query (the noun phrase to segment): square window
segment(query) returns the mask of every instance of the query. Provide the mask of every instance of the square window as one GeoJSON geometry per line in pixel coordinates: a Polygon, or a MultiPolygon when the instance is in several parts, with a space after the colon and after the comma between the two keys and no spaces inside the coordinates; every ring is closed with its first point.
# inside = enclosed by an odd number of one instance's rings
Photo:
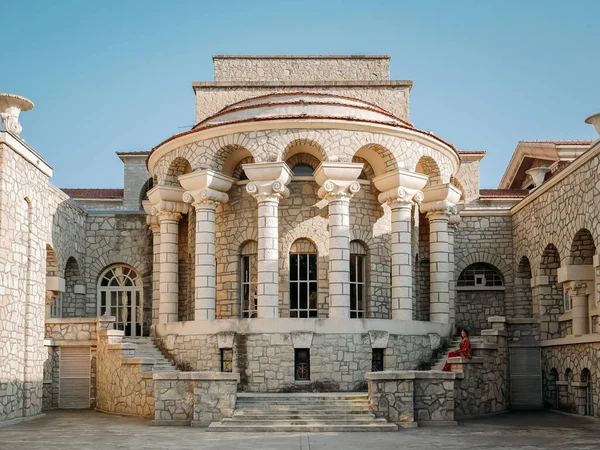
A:
{"type": "Polygon", "coordinates": [[[373,372],[384,371],[384,350],[386,349],[379,348],[377,349],[372,349],[372,369],[371,369],[373,372]]]}
{"type": "Polygon", "coordinates": [[[229,348],[222,348],[221,350],[220,348],[221,356],[221,372],[227,372],[231,373],[232,372],[233,364],[233,349],[229,348]]]}
{"type": "Polygon", "coordinates": [[[295,349],[295,380],[300,381],[310,381],[310,349],[295,349]]]}

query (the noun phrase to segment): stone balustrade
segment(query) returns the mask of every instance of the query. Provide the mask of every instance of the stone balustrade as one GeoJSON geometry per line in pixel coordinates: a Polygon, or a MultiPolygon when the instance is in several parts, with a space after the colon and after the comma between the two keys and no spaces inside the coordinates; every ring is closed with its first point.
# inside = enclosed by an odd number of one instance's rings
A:
{"type": "Polygon", "coordinates": [[[237,395],[237,385],[240,380],[239,374],[235,373],[211,372],[159,372],[153,374],[154,384],[155,407],[153,425],[188,425],[200,427],[205,427],[216,421],[233,416],[237,395]]]}

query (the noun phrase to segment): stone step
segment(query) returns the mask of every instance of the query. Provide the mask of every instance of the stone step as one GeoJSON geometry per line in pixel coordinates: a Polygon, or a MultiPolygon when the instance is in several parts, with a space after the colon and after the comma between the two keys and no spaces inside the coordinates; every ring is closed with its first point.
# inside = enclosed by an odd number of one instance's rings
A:
{"type": "Polygon", "coordinates": [[[380,419],[376,419],[375,415],[370,413],[360,414],[346,414],[342,413],[334,414],[304,414],[288,413],[272,415],[258,414],[242,414],[234,413],[233,418],[223,419],[226,420],[252,421],[262,420],[265,421],[290,420],[309,420],[322,422],[325,421],[363,421],[382,420],[380,419]]]}
{"type": "Polygon", "coordinates": [[[308,393],[258,393],[240,392],[236,395],[238,399],[290,399],[294,400],[313,399],[320,398],[329,400],[338,398],[339,399],[361,399],[368,398],[368,394],[365,392],[340,392],[308,393]]]}
{"type": "Polygon", "coordinates": [[[345,414],[359,415],[372,412],[371,408],[366,408],[354,409],[350,408],[344,409],[328,407],[325,406],[320,408],[307,409],[291,408],[236,408],[236,414],[241,412],[249,414],[256,413],[254,414],[272,415],[281,413],[294,414],[338,414],[342,413],[345,414]]]}
{"type": "Polygon", "coordinates": [[[359,417],[345,417],[336,419],[330,418],[325,418],[317,419],[308,417],[294,418],[259,419],[244,419],[233,417],[235,418],[224,418],[221,423],[228,424],[238,423],[241,424],[267,422],[274,425],[283,425],[296,424],[300,425],[317,424],[333,424],[356,423],[362,424],[367,423],[387,423],[386,419],[378,419],[359,417]]]}
{"type": "Polygon", "coordinates": [[[369,399],[351,400],[338,399],[328,400],[323,399],[305,400],[279,399],[265,400],[241,399],[237,398],[237,404],[246,404],[251,405],[261,404],[270,405],[275,404],[288,405],[294,405],[298,404],[302,405],[311,404],[329,404],[352,405],[370,405],[369,399]]]}
{"type": "Polygon", "coordinates": [[[250,431],[255,432],[368,432],[398,431],[397,425],[388,423],[372,423],[362,424],[358,423],[344,424],[339,424],[335,423],[329,424],[320,423],[308,424],[294,424],[293,422],[288,424],[277,424],[254,422],[250,424],[227,423],[213,422],[207,429],[207,431],[228,432],[246,432],[250,431]]]}

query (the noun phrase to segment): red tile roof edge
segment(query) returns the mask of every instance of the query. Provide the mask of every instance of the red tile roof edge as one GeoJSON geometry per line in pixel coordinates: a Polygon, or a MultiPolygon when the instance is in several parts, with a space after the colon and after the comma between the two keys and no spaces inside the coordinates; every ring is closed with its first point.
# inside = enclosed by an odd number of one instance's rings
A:
{"type": "Polygon", "coordinates": [[[481,151],[474,151],[462,150],[458,150],[456,151],[460,154],[470,155],[471,154],[475,155],[476,154],[484,154],[484,156],[487,152],[483,150],[481,151]]]}
{"type": "Polygon", "coordinates": [[[115,189],[93,188],[60,188],[61,190],[72,198],[79,199],[122,199],[124,195],[124,189],[115,189]]]}

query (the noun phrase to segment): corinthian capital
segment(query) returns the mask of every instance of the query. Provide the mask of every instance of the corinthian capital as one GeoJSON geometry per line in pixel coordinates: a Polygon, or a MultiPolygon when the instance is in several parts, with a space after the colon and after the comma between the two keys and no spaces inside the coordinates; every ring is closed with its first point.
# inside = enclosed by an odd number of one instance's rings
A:
{"type": "Polygon", "coordinates": [[[430,217],[438,215],[451,217],[449,216],[457,214],[456,204],[460,199],[461,191],[450,183],[431,186],[429,186],[423,189],[424,199],[419,209],[430,217]]]}
{"type": "Polygon", "coordinates": [[[391,206],[395,204],[400,204],[411,205],[414,203],[420,203],[423,199],[423,193],[420,191],[401,187],[397,187],[381,193],[378,197],[379,202],[383,204],[387,204],[391,206]]]}
{"type": "Polygon", "coordinates": [[[429,178],[425,175],[411,172],[401,169],[397,169],[378,176],[373,180],[377,189],[381,191],[378,200],[384,204],[405,204],[420,203],[423,199],[423,193],[420,191],[426,184],[429,178]]]}
{"type": "Polygon", "coordinates": [[[319,189],[318,192],[319,197],[326,198],[331,200],[337,198],[351,198],[355,194],[360,191],[360,185],[357,181],[337,180],[326,180],[319,189]]]}
{"type": "Polygon", "coordinates": [[[215,171],[208,169],[203,169],[185,175],[179,176],[179,183],[187,190],[183,194],[183,201],[187,203],[192,203],[196,208],[209,207],[214,207],[219,203],[225,203],[229,199],[226,193],[232,186],[234,179],[215,171]]]}
{"type": "Polygon", "coordinates": [[[273,181],[255,181],[249,182],[246,186],[246,191],[253,196],[254,196],[257,201],[274,200],[278,200],[282,198],[287,198],[289,195],[289,191],[285,184],[278,180],[273,181]]]}
{"type": "Polygon", "coordinates": [[[146,216],[146,220],[147,224],[153,233],[159,233],[160,231],[160,224],[158,216],[150,214],[146,216]]]}

